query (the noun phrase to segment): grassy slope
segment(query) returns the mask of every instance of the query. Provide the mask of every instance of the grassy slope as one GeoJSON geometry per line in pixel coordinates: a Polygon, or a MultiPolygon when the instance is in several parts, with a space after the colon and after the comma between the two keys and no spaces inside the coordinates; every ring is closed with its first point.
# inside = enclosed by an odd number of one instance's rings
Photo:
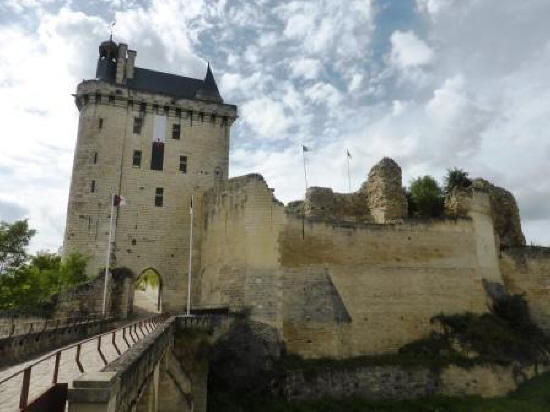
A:
{"type": "Polygon", "coordinates": [[[210,405],[209,410],[223,410],[227,412],[246,412],[250,411],[273,412],[330,412],[385,411],[426,412],[428,411],[452,412],[550,412],[550,371],[520,386],[517,391],[504,398],[484,399],[477,397],[455,398],[434,398],[405,401],[370,401],[358,399],[305,401],[289,403],[278,400],[244,399],[241,397],[237,399],[226,398],[217,400],[215,407],[223,409],[210,409],[215,405],[210,405]]]}

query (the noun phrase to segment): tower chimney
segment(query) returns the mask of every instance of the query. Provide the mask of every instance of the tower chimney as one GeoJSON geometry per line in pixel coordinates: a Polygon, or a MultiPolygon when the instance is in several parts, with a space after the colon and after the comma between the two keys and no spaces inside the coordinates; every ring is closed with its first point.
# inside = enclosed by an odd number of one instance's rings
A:
{"type": "Polygon", "coordinates": [[[118,52],[117,64],[116,75],[116,84],[122,84],[125,79],[125,69],[127,56],[127,52],[128,46],[123,43],[119,43],[118,52]]]}
{"type": "Polygon", "coordinates": [[[128,50],[127,52],[126,73],[126,79],[132,79],[134,74],[134,69],[135,61],[137,53],[135,50],[128,50]]]}

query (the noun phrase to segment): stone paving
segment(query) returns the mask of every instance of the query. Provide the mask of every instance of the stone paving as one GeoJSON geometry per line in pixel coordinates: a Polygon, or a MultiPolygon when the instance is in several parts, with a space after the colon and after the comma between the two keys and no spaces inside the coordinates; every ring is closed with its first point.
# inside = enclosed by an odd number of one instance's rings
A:
{"type": "MultiPolygon", "coordinates": [[[[29,402],[36,398],[51,385],[55,361],[55,355],[31,368],[31,375],[29,397],[29,402]]],[[[0,412],[18,411],[19,402],[23,377],[23,372],[21,374],[0,385],[0,412]]],[[[81,374],[75,361],[76,349],[72,344],[69,349],[63,349],[60,362],[58,382],[71,382],[81,374]]],[[[98,371],[105,366],[97,350],[98,339],[94,339],[82,345],[80,358],[85,372],[98,371]]],[[[18,371],[57,352],[56,350],[17,365],[9,367],[0,371],[0,381],[18,371]]],[[[108,362],[112,362],[119,356],[111,342],[113,336],[109,334],[102,338],[102,351],[108,362]]],[[[115,332],[115,342],[122,354],[128,349],[128,345],[124,342],[121,328],[115,332]]],[[[133,343],[127,332],[126,336],[129,343],[133,343]]],[[[143,336],[138,327],[138,338],[143,336]]],[[[147,333],[144,327],[143,331],[147,333]]]]}

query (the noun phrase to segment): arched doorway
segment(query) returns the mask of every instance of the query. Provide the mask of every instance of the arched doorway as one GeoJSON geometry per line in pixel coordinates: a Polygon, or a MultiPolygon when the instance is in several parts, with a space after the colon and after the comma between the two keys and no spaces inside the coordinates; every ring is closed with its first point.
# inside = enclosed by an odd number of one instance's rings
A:
{"type": "Polygon", "coordinates": [[[162,311],[162,278],[156,270],[152,268],[147,268],[139,275],[135,282],[134,301],[133,305],[134,313],[138,314],[161,313],[162,311]]]}

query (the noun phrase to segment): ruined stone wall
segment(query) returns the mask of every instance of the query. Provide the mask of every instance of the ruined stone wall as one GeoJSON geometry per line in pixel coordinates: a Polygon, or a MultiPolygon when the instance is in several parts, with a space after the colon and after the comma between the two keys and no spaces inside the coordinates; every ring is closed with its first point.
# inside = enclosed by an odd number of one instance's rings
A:
{"type": "Polygon", "coordinates": [[[500,268],[507,292],[511,294],[524,294],[532,317],[535,323],[540,327],[548,334],[550,334],[550,248],[538,247],[526,247],[505,248],[501,253],[500,258],[500,268]]]}
{"type": "Polygon", "coordinates": [[[406,221],[396,224],[362,224],[354,222],[331,222],[284,212],[284,207],[274,199],[271,191],[259,174],[232,179],[209,192],[205,198],[204,233],[201,256],[201,304],[227,304],[234,309],[246,307],[250,310],[253,320],[266,323],[277,329],[289,352],[308,357],[344,357],[392,351],[412,340],[425,336],[431,329],[430,318],[441,313],[482,312],[487,310],[487,296],[483,288],[484,269],[496,251],[484,243],[478,244],[477,237],[494,240],[492,227],[483,218],[483,206],[489,207],[487,197],[476,198],[477,215],[472,218],[418,222],[406,221]]]}
{"type": "MultiPolygon", "coordinates": [[[[116,192],[126,199],[126,205],[115,210],[115,226],[111,261],[113,265],[129,267],[138,275],[148,268],[154,268],[161,276],[163,285],[162,296],[163,310],[180,310],[185,306],[186,280],[189,251],[190,203],[192,192],[197,196],[196,213],[200,213],[200,194],[214,185],[216,181],[227,179],[228,169],[229,129],[236,115],[236,106],[181,99],[130,90],[122,86],[93,80],[83,82],[78,86],[76,99],[80,109],[79,127],[69,199],[64,247],[64,254],[77,252],[90,256],[88,273],[94,277],[104,265],[108,240],[111,195],[116,192]],[[153,119],[156,114],[166,116],[166,130],[164,148],[164,171],[151,170],[153,131],[153,119]],[[155,188],[164,188],[163,207],[155,207],[155,188]],[[133,150],[142,150],[141,167],[133,166],[133,150]],[[134,117],[143,118],[141,133],[133,133],[134,117]],[[187,156],[187,174],[179,171],[179,160],[182,155],[187,156]],[[172,139],[172,127],[175,123],[181,126],[180,139],[172,139]],[[90,190],[92,180],[95,180],[95,192],[90,190]]],[[[194,270],[200,268],[200,231],[196,231],[194,247],[194,270]]]]}
{"type": "Polygon", "coordinates": [[[385,157],[370,170],[368,177],[368,181],[363,184],[360,191],[367,193],[370,212],[377,223],[383,223],[401,219],[407,217],[407,202],[402,185],[402,174],[401,169],[396,162],[389,158],[385,157]]]}
{"type": "Polygon", "coordinates": [[[373,220],[369,213],[367,196],[365,192],[347,193],[334,193],[331,188],[317,187],[309,187],[306,192],[306,198],[304,204],[305,217],[320,218],[327,220],[343,221],[362,222],[373,220]]]}

